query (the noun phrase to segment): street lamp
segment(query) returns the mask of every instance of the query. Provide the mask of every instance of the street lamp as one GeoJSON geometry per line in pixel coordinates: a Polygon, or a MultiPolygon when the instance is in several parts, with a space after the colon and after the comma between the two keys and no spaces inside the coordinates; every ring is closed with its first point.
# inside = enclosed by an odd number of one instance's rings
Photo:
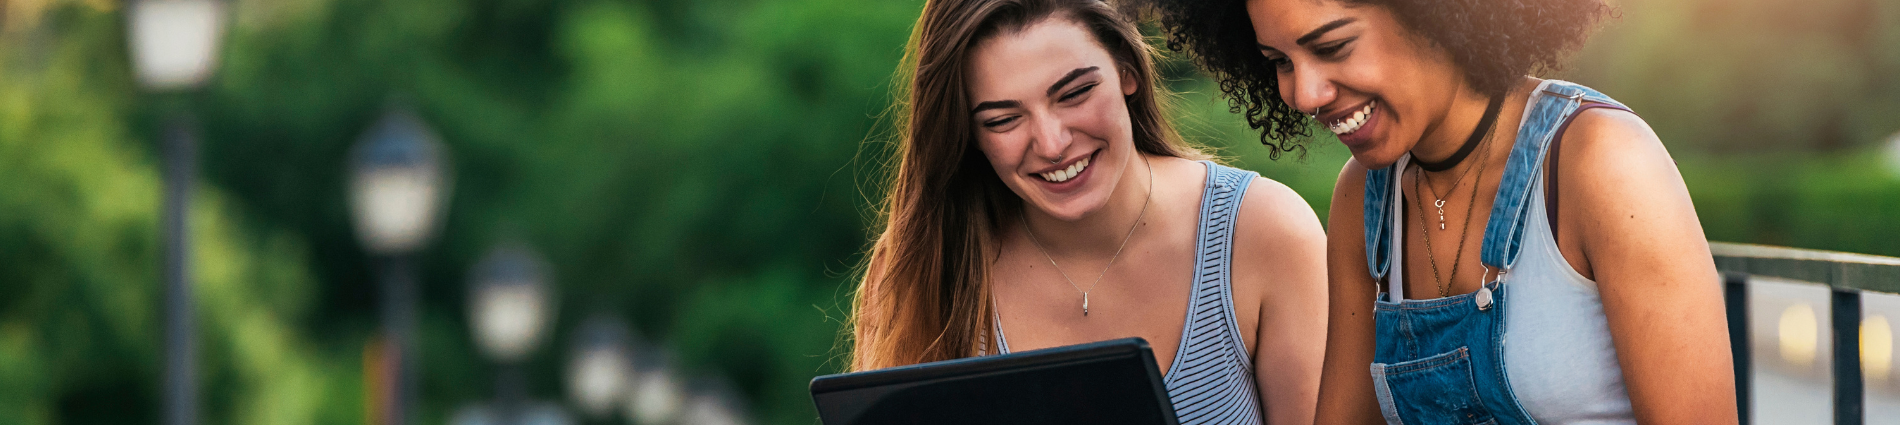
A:
{"type": "Polygon", "coordinates": [[[630,332],[623,323],[604,315],[598,315],[586,320],[576,332],[575,345],[569,361],[567,382],[570,395],[583,414],[594,420],[600,420],[609,417],[618,403],[625,399],[624,395],[630,388],[630,376],[633,372],[631,363],[630,332]]]}
{"type": "Polygon", "coordinates": [[[680,423],[698,425],[745,425],[747,422],[744,415],[741,398],[723,380],[703,379],[695,385],[696,389],[691,397],[686,403],[680,418],[680,423]]]}
{"type": "MultiPolygon", "coordinates": [[[[188,205],[195,171],[196,137],[191,118],[180,110],[169,113],[161,142],[164,186],[164,201],[162,239],[164,255],[165,303],[163,308],[165,321],[164,423],[174,425],[197,423],[197,389],[195,359],[195,324],[191,313],[194,309],[188,269],[189,233],[187,229],[188,205]]],[[[141,0],[128,3],[126,11],[128,43],[136,78],[142,89],[152,92],[180,92],[194,90],[208,80],[216,67],[220,40],[224,31],[224,3],[214,0],[141,0]]]]}
{"type": "Polygon", "coordinates": [[[680,416],[685,407],[687,393],[664,349],[642,348],[635,352],[631,386],[625,394],[626,400],[623,406],[623,412],[629,422],[647,425],[673,424],[680,416]]]}
{"type": "Polygon", "coordinates": [[[501,367],[497,375],[497,409],[504,422],[513,423],[523,419],[525,397],[519,363],[538,346],[551,313],[554,309],[547,269],[543,260],[522,244],[504,244],[490,250],[477,264],[471,274],[469,306],[476,339],[482,350],[501,367]]]}
{"type": "Polygon", "coordinates": [[[524,359],[540,342],[554,303],[547,284],[548,276],[543,261],[524,246],[510,244],[494,248],[480,260],[472,274],[470,306],[478,343],[491,358],[503,363],[513,363],[524,359]]]}
{"type": "Polygon", "coordinates": [[[383,260],[380,269],[382,287],[381,314],[393,354],[390,375],[384,381],[394,385],[390,400],[385,400],[383,424],[401,425],[407,422],[408,407],[415,397],[416,356],[415,331],[415,308],[418,274],[411,257],[434,235],[442,210],[439,206],[448,193],[447,160],[437,136],[414,113],[401,109],[392,109],[384,115],[350,151],[350,188],[356,233],[365,248],[383,260]]]}
{"type": "Polygon", "coordinates": [[[558,404],[544,402],[531,405],[525,408],[519,415],[517,421],[511,422],[503,421],[495,411],[487,406],[476,404],[465,405],[457,409],[449,419],[449,425],[571,425],[575,423],[558,404]]]}
{"type": "Polygon", "coordinates": [[[441,203],[448,189],[445,158],[438,136],[412,112],[405,109],[393,109],[386,113],[352,150],[351,188],[357,235],[368,249],[374,254],[397,256],[410,254],[419,249],[434,233],[441,203]]]}

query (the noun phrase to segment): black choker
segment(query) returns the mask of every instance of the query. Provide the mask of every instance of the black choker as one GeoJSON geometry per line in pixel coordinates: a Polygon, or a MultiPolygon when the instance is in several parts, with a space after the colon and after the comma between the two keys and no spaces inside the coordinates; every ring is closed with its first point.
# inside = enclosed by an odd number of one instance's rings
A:
{"type": "Polygon", "coordinates": [[[1500,111],[1505,96],[1494,96],[1489,102],[1480,122],[1461,147],[1451,156],[1442,161],[1434,162],[1429,162],[1417,159],[1417,163],[1424,171],[1437,172],[1448,170],[1461,163],[1490,132],[1500,111]]]}

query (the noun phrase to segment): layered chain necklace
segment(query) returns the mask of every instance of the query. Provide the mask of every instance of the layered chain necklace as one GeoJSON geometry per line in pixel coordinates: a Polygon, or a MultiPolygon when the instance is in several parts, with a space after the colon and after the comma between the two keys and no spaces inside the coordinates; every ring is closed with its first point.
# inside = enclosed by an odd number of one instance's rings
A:
{"type": "Polygon", "coordinates": [[[1135,231],[1145,216],[1145,212],[1152,199],[1153,180],[1153,171],[1144,155],[1143,159],[1144,165],[1148,170],[1148,191],[1141,209],[1120,245],[1089,288],[1085,290],[1081,288],[1064,272],[1038,240],[1029,225],[1026,216],[1025,208],[1019,211],[1024,230],[1038,249],[1071,287],[1083,295],[1083,299],[1081,307],[1085,317],[1089,314],[1089,296],[1118,258],[1135,231]]]}
{"type": "MultiPolygon", "coordinates": [[[[1501,108],[1504,97],[1499,96],[1491,98],[1479,123],[1458,151],[1446,159],[1438,162],[1415,161],[1422,171],[1437,172],[1445,171],[1456,166],[1466,158],[1481,144],[1488,144],[1489,135],[1501,108]]],[[[1435,201],[1434,205],[1438,216],[1438,230],[1446,230],[1444,208],[1446,201],[1436,193],[1435,184],[1430,184],[1428,174],[1421,172],[1417,176],[1424,176],[1429,182],[1425,185],[1430,189],[1435,201]]],[[[1448,193],[1456,189],[1475,167],[1468,167],[1454,182],[1448,193]]]]}
{"type": "MultiPolygon", "coordinates": [[[[1424,185],[1433,196],[1440,230],[1445,230],[1444,200],[1437,192],[1426,171],[1446,171],[1460,163],[1475,150],[1487,153],[1491,131],[1501,107],[1503,96],[1498,96],[1491,99],[1477,127],[1459,150],[1446,160],[1435,163],[1416,161],[1418,169],[1414,177],[1414,201],[1416,205],[1429,264],[1441,298],[1449,295],[1449,284],[1448,277],[1440,273],[1435,257],[1430,231],[1426,227],[1425,207],[1422,202],[1423,194],[1418,187],[1424,185]],[[1477,149],[1484,145],[1487,149],[1477,149]]],[[[1481,185],[1483,173],[1489,162],[1486,154],[1480,154],[1479,163],[1466,169],[1446,192],[1453,193],[1467,176],[1477,169],[1478,180],[1473,184],[1451,269],[1449,278],[1456,278],[1473,217],[1478,189],[1481,185]]]]}
{"type": "MultiPolygon", "coordinates": [[[[1438,287],[1440,298],[1448,296],[1449,290],[1447,277],[1440,274],[1436,261],[1432,242],[1429,230],[1424,227],[1424,206],[1422,202],[1422,196],[1418,196],[1413,198],[1416,204],[1422,231],[1429,264],[1438,287]]],[[[1475,209],[1475,200],[1480,184],[1474,183],[1468,203],[1463,226],[1458,241],[1450,276],[1455,279],[1462,258],[1463,248],[1467,239],[1470,223],[1474,221],[1471,214],[1475,209]]],[[[1414,194],[1418,193],[1418,187],[1424,175],[1424,171],[1422,167],[1415,173],[1414,184],[1414,194]]],[[[1481,159],[1479,164],[1471,168],[1481,168],[1478,172],[1479,180],[1482,180],[1483,168],[1487,168],[1488,162],[1481,159]]],[[[1438,201],[1442,227],[1442,213],[1443,200],[1438,201]]],[[[1451,187],[1454,191],[1457,186],[1451,187]]]]}

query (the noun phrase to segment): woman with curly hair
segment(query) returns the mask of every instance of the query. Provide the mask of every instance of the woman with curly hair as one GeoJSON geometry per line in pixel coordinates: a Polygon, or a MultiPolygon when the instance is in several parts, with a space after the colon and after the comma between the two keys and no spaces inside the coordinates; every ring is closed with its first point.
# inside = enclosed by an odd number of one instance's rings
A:
{"type": "Polygon", "coordinates": [[[900,110],[905,120],[882,206],[881,229],[867,259],[854,310],[852,370],[864,370],[1137,336],[1150,342],[1178,416],[1183,424],[1310,424],[1318,390],[1325,324],[1324,234],[1311,207],[1285,185],[1209,161],[1168,126],[1150,50],[1133,23],[1101,0],[930,0],[916,24],[902,69],[907,91],[900,110]]]}
{"type": "Polygon", "coordinates": [[[1718,277],[1686,187],[1667,151],[1643,119],[1604,94],[1573,83],[1526,76],[1555,68],[1588,37],[1609,9],[1599,0],[1177,0],[1157,5],[1172,49],[1190,51],[1276,155],[1300,146],[1314,125],[1331,133],[1352,152],[1334,191],[1328,231],[1329,326],[1318,413],[1318,423],[1507,424],[1552,423],[1735,423],[1738,415],[1718,277]]]}

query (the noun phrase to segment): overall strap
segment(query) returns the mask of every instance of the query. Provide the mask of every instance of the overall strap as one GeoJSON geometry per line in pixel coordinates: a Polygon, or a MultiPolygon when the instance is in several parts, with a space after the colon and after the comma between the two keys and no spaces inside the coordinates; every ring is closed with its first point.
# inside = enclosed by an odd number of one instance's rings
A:
{"type": "Polygon", "coordinates": [[[1398,162],[1388,167],[1368,170],[1364,185],[1364,232],[1369,271],[1375,282],[1385,278],[1390,264],[1390,247],[1392,218],[1389,214],[1397,213],[1392,204],[1393,188],[1396,184],[1398,162]]]}
{"type": "Polygon", "coordinates": [[[1508,160],[1485,230],[1481,254],[1482,263],[1501,272],[1513,267],[1521,247],[1523,229],[1530,209],[1529,201],[1549,146],[1563,124],[1584,104],[1590,102],[1623,106],[1605,95],[1583,86],[1559,80],[1547,80],[1533,93],[1508,160]]]}

